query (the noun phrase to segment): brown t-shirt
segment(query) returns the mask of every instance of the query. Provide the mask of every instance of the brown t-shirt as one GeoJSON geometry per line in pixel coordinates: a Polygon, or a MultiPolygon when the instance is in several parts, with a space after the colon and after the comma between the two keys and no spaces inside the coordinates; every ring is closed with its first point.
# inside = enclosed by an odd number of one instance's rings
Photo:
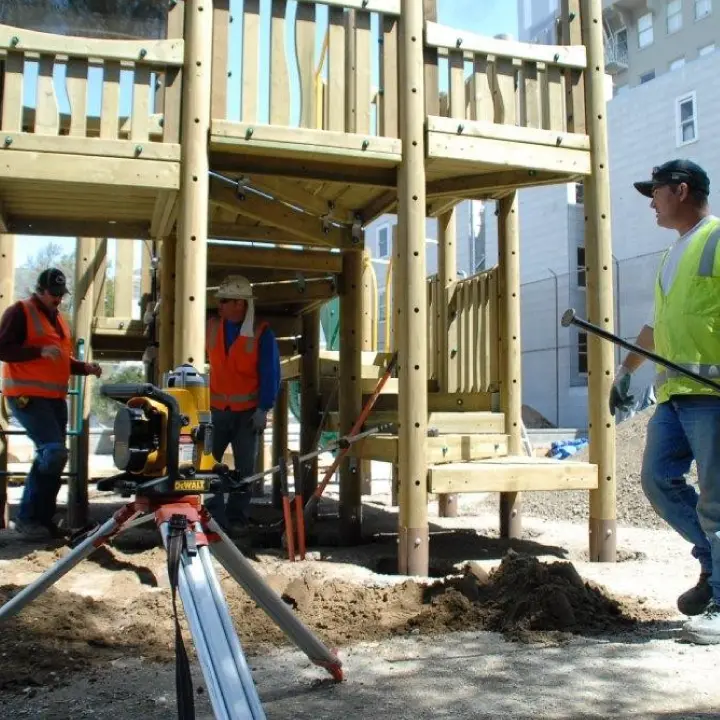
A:
{"type": "MultiPolygon", "coordinates": [[[[0,362],[11,363],[25,362],[37,359],[41,356],[41,348],[26,346],[27,328],[25,312],[22,306],[22,302],[18,301],[7,309],[0,320],[0,362]]],[[[33,295],[31,300],[35,305],[51,322],[60,335],[64,336],[62,327],[58,321],[58,312],[49,310],[46,305],[39,300],[33,295]]],[[[87,364],[71,357],[71,375],[87,375],[87,364]]]]}

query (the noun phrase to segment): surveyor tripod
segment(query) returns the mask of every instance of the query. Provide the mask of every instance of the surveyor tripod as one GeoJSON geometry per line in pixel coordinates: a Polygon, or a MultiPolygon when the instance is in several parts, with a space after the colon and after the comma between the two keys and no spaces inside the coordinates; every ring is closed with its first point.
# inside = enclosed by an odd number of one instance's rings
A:
{"type": "Polygon", "coordinates": [[[342,681],[342,663],[312,632],[265,582],[201,504],[201,495],[155,496],[141,493],[98,528],[76,541],[74,549],[0,608],[0,621],[6,620],[19,612],[98,548],[123,531],[153,520],[159,529],[166,550],[175,621],[177,702],[179,720],[193,720],[195,716],[191,674],[177,616],[176,593],[180,596],[215,715],[218,720],[264,720],[265,715],[212,563],[212,556],[302,651],[315,664],[327,669],[335,681],[342,681]]]}

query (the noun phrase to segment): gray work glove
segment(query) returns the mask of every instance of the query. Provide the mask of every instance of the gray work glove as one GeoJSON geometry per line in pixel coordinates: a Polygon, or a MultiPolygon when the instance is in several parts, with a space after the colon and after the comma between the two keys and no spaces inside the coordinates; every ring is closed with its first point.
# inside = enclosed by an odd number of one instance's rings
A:
{"type": "Polygon", "coordinates": [[[255,433],[260,434],[266,429],[267,423],[267,411],[257,408],[253,413],[251,420],[252,428],[255,433]]]}
{"type": "Polygon", "coordinates": [[[611,415],[615,415],[616,410],[621,410],[626,411],[630,410],[634,402],[634,396],[629,394],[629,389],[631,381],[631,373],[621,365],[617,370],[610,393],[609,404],[611,415]]]}

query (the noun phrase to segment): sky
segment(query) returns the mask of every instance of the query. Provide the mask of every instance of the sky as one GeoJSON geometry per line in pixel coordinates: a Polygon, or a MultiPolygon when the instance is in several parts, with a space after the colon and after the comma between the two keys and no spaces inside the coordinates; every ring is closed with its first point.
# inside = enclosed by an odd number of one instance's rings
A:
{"type": "MultiPolygon", "coordinates": [[[[438,0],[438,23],[459,29],[490,36],[505,32],[517,38],[517,2],[513,0],[438,0]]],[[[231,26],[232,35],[229,44],[229,67],[232,73],[228,81],[228,120],[240,120],[240,78],[242,50],[241,33],[242,0],[231,0],[231,14],[236,20],[231,26]]],[[[75,238],[19,236],[16,245],[16,263],[20,265],[50,242],[61,244],[64,253],[74,248],[75,238]]],[[[100,116],[102,73],[101,68],[91,68],[89,73],[90,89],[88,101],[88,114],[100,116]]],[[[269,0],[261,0],[260,58],[269,57],[269,0]]],[[[132,76],[131,71],[121,71],[120,110],[123,115],[129,114],[131,108],[132,76]]],[[[291,125],[297,126],[300,112],[297,69],[290,65],[291,100],[291,125]]],[[[261,73],[259,101],[259,122],[267,122],[269,111],[267,64],[261,73]]],[[[69,105],[65,88],[64,66],[58,65],[55,70],[55,86],[60,112],[69,112],[69,105]]],[[[25,105],[35,107],[37,65],[26,64],[25,105]]],[[[328,11],[326,6],[318,6],[317,14],[316,61],[319,60],[328,11]]],[[[286,45],[288,57],[294,57],[294,40],[291,22],[286,24],[286,45]]],[[[289,20],[294,20],[296,3],[289,0],[289,20]]],[[[136,243],[135,268],[139,267],[141,248],[140,243],[136,243]]],[[[377,16],[373,16],[371,31],[375,38],[378,31],[377,16]]],[[[108,244],[109,259],[114,257],[115,244],[111,239],[108,244]]],[[[378,69],[376,61],[373,67],[373,84],[378,84],[378,69]]],[[[445,74],[441,63],[441,85],[445,74]]]]}

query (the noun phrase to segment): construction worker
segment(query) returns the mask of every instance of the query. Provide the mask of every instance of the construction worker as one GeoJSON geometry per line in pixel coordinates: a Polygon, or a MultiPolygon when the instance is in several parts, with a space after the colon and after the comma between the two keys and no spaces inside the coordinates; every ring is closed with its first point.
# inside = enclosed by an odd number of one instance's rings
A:
{"type": "MultiPolygon", "coordinates": [[[[242,478],[254,474],[260,436],[266,428],[268,411],[274,406],[280,383],[279,349],[273,332],[265,321],[256,325],[253,293],[250,282],[243,276],[235,275],[226,278],[217,290],[218,316],[211,319],[208,325],[206,338],[210,372],[210,399],[213,428],[213,456],[220,462],[229,444],[232,448],[235,469],[242,478]]],[[[248,526],[252,489],[230,490],[225,504],[225,495],[217,494],[207,499],[205,505],[217,521],[231,532],[240,532],[248,526]]]]}
{"type": "Polygon", "coordinates": [[[35,291],[30,298],[17,302],[7,309],[0,320],[0,359],[3,363],[2,392],[11,411],[36,447],[36,455],[25,481],[21,502],[14,525],[16,531],[27,540],[42,540],[61,535],[54,521],[57,498],[61,485],[61,475],[67,461],[66,436],[68,417],[67,394],[70,375],[102,375],[100,365],[78,361],[72,357],[72,332],[58,309],[67,291],[65,274],[55,267],[40,272],[35,291]]]}
{"type": "MultiPolygon", "coordinates": [[[[701,571],[698,583],[678,598],[678,610],[692,618],[685,623],[683,633],[687,639],[704,644],[720,644],[720,394],[686,377],[660,366],[656,379],[657,407],[648,427],[641,477],[644,492],[657,513],[686,540],[693,545],[692,554],[700,563],[701,571]],[[693,459],[697,464],[699,493],[685,480],[693,459]]],[[[717,250],[720,239],[720,219],[712,215],[709,208],[710,178],[700,166],[687,160],[672,160],[654,169],[650,180],[633,184],[640,193],[649,198],[659,226],[676,231],[679,236],[663,256],[655,285],[654,317],[642,329],[636,341],[637,345],[705,377],[720,379],[720,261],[717,250]]],[[[643,357],[631,352],[617,369],[610,397],[611,413],[633,402],[628,390],[631,375],[643,362],[643,357]]]]}

